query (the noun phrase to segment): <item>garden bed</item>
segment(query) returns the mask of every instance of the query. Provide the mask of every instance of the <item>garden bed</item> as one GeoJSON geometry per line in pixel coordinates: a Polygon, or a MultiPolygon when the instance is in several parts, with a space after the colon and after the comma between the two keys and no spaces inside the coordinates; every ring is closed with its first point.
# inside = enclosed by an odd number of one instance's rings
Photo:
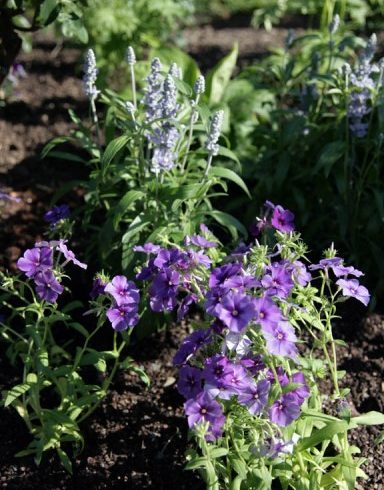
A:
{"type": "MultiPolygon", "coordinates": [[[[183,472],[184,452],[187,442],[187,423],[182,411],[182,400],[175,387],[176,372],[172,366],[172,358],[188,327],[184,325],[156,335],[132,346],[132,354],[136,361],[144,367],[152,382],[151,387],[146,390],[135,375],[121,373],[106,400],[84,426],[86,445],[84,452],[76,458],[73,476],[68,475],[54,456],[38,469],[31,458],[14,458],[14,453],[24,448],[31,439],[21,420],[12,409],[1,409],[0,426],[2,437],[0,445],[0,488],[19,489],[80,489],[88,485],[94,488],[139,488],[198,489],[204,486],[195,474],[183,472]]],[[[80,75],[77,71],[79,53],[76,49],[64,48],[58,52],[52,52],[55,46],[47,41],[39,42],[32,54],[21,56],[29,77],[19,84],[19,99],[1,109],[0,134],[0,181],[12,195],[21,199],[21,203],[7,203],[2,214],[3,225],[0,234],[5,254],[0,260],[8,267],[13,267],[22,250],[40,237],[42,217],[54,193],[63,182],[73,179],[73,166],[57,160],[40,160],[40,152],[44,144],[52,137],[67,133],[71,126],[67,112],[71,107],[81,116],[87,116],[87,103],[82,91],[80,75]]],[[[345,386],[350,386],[355,412],[384,411],[384,320],[379,315],[371,315],[361,321],[361,314],[351,314],[337,327],[339,337],[347,339],[349,347],[340,349],[340,368],[347,371],[345,386]]],[[[190,52],[200,61],[205,60],[204,68],[218,60],[236,37],[240,39],[240,59],[245,60],[261,54],[265,48],[260,33],[253,34],[246,28],[219,29],[220,33],[207,26],[198,30],[189,32],[190,52]],[[204,33],[206,44],[199,43],[204,33]],[[218,51],[219,44],[223,52],[218,51]]],[[[362,489],[383,489],[384,459],[384,448],[372,445],[379,429],[361,428],[351,435],[369,461],[363,468],[370,478],[361,484],[362,489]]],[[[2,348],[0,358],[0,388],[5,388],[15,380],[2,348]]],[[[282,42],[286,31],[272,32],[273,37],[264,38],[266,47],[272,40],[282,42]]],[[[74,192],[71,198],[74,207],[79,198],[74,192]]]]}

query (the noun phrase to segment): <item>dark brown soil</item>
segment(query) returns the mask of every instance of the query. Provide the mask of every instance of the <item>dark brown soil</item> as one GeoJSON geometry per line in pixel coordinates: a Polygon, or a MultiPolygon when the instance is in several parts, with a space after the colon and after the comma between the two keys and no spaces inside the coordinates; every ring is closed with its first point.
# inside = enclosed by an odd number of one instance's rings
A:
{"type": "MultiPolygon", "coordinates": [[[[13,455],[27,445],[30,438],[20,418],[10,409],[0,409],[0,488],[53,490],[94,488],[99,489],[108,488],[197,489],[204,488],[196,474],[183,471],[183,456],[187,442],[186,421],[182,414],[182,400],[176,392],[174,382],[176,374],[170,363],[177,345],[186,333],[182,327],[173,329],[168,333],[163,332],[137,344],[132,352],[133,357],[143,366],[152,380],[152,386],[146,390],[135,376],[125,373],[120,374],[111,393],[100,408],[84,426],[86,449],[75,461],[73,478],[66,474],[54,456],[49,456],[41,467],[37,468],[31,458],[16,459],[13,455]]],[[[1,210],[2,216],[0,262],[1,267],[12,267],[23,249],[41,236],[41,220],[54,193],[62,183],[82,175],[83,170],[70,163],[57,160],[41,160],[39,155],[44,144],[52,137],[68,133],[72,126],[67,111],[71,107],[83,118],[87,117],[87,104],[82,92],[78,68],[79,51],[69,47],[53,53],[54,45],[44,40],[36,44],[32,53],[21,57],[29,76],[18,87],[19,97],[9,102],[0,113],[0,187],[21,199],[21,203],[7,203],[1,210]]],[[[348,340],[350,347],[341,351],[342,368],[347,370],[346,383],[351,389],[355,411],[384,410],[383,378],[384,370],[384,320],[376,315],[371,315],[362,324],[354,317],[343,324],[339,334],[348,340]]],[[[282,44],[286,31],[274,31],[270,34],[236,26],[215,28],[207,26],[187,32],[189,50],[206,70],[230,50],[235,40],[239,41],[241,64],[261,55],[269,44],[282,44]]],[[[384,448],[372,446],[378,429],[362,428],[350,435],[368,459],[364,468],[369,478],[360,488],[371,489],[384,489],[384,448]]],[[[0,389],[8,386],[16,376],[7,363],[2,348],[0,356],[0,389]]],[[[73,207],[80,201],[75,192],[70,200],[73,207]]]]}

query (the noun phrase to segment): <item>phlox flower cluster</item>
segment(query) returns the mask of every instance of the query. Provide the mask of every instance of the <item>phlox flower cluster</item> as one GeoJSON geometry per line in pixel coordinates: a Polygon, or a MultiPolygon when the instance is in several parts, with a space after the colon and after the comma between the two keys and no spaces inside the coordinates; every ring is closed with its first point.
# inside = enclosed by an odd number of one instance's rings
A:
{"type": "Polygon", "coordinates": [[[147,131],[146,135],[148,140],[153,146],[153,151],[150,170],[156,174],[173,168],[176,157],[175,149],[179,136],[179,132],[175,124],[176,119],[179,106],[177,102],[177,92],[174,78],[178,78],[180,74],[177,65],[173,64],[170,69],[169,74],[163,79],[160,73],[161,68],[161,64],[157,57],[152,61],[150,73],[146,79],[147,83],[143,103],[145,110],[146,122],[151,124],[151,130],[147,131]]]}
{"type": "Polygon", "coordinates": [[[372,35],[365,50],[360,58],[358,66],[352,71],[348,64],[345,66],[345,73],[348,78],[350,91],[348,109],[349,126],[352,134],[358,138],[362,138],[366,136],[368,129],[368,124],[366,117],[372,110],[371,106],[372,96],[376,83],[374,79],[374,75],[381,71],[377,64],[371,62],[375,52],[377,43],[376,36],[372,35]]]}
{"type": "Polygon", "coordinates": [[[40,299],[52,304],[56,303],[59,296],[65,290],[60,281],[61,271],[70,261],[81,268],[86,269],[87,265],[79,261],[76,257],[73,251],[69,250],[66,244],[66,240],[60,240],[58,241],[42,242],[36,243],[34,248],[28,249],[24,252],[23,256],[18,259],[17,266],[20,271],[24,272],[27,277],[33,280],[36,293],[40,299]],[[54,261],[54,253],[58,254],[54,261]],[[62,256],[65,260],[60,263],[62,256]]]}
{"type": "MultiPolygon", "coordinates": [[[[301,366],[295,323],[291,323],[291,313],[303,308],[296,300],[299,293],[310,288],[313,279],[310,271],[332,269],[338,279],[336,294],[355,297],[365,303],[367,297],[363,285],[352,291],[355,279],[348,279],[348,275],[358,277],[362,274],[352,267],[345,267],[341,258],[326,259],[309,268],[294,253],[290,259],[283,252],[283,245],[278,244],[277,252],[267,253],[256,265],[253,260],[261,246],[256,241],[247,246],[243,245],[219,263],[214,263],[218,242],[204,225],[200,235],[187,237],[183,248],[163,248],[150,243],[135,248],[137,252],[147,253],[148,261],[137,275],[137,279],[148,282],[149,301],[152,311],[176,311],[180,320],[194,303],[202,307],[208,319],[206,328],[194,331],[182,343],[174,358],[174,364],[180,367],[178,389],[185,399],[184,407],[190,429],[197,430],[204,425],[206,440],[214,440],[221,436],[234,405],[249,415],[257,417],[274,430],[275,438],[266,437],[258,451],[264,454],[275,455],[286,452],[288,443],[281,440],[281,429],[300,417],[301,408],[310,393],[309,382],[301,366]]],[[[270,216],[266,221],[283,235],[293,232],[293,214],[282,207],[267,203],[270,216]]]]}

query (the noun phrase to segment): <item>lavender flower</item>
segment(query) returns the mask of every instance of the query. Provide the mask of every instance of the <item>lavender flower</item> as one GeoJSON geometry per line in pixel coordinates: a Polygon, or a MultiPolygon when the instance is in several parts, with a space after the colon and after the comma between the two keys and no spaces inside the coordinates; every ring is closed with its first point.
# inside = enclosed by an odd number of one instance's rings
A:
{"type": "Polygon", "coordinates": [[[129,66],[133,66],[136,62],[136,58],[134,50],[130,45],[127,49],[126,55],[126,59],[129,66]]]}
{"type": "Polygon", "coordinates": [[[209,129],[206,142],[205,143],[205,147],[210,154],[214,156],[218,154],[219,150],[219,146],[217,143],[219,139],[223,122],[224,114],[222,110],[215,113],[212,118],[209,129]]]}
{"type": "Polygon", "coordinates": [[[205,79],[203,75],[199,75],[195,82],[193,89],[195,94],[198,95],[200,95],[204,93],[205,91],[205,79]]]}
{"type": "Polygon", "coordinates": [[[161,64],[159,58],[154,58],[151,63],[151,67],[150,72],[146,79],[147,85],[145,89],[145,94],[143,102],[145,109],[146,121],[150,122],[158,117],[159,117],[159,101],[161,93],[161,83],[160,76],[161,64]]]}
{"type": "Polygon", "coordinates": [[[95,55],[92,49],[88,49],[85,57],[84,72],[83,80],[84,88],[85,93],[91,101],[94,101],[99,93],[96,86],[97,75],[98,71],[96,67],[96,60],[95,55]]]}

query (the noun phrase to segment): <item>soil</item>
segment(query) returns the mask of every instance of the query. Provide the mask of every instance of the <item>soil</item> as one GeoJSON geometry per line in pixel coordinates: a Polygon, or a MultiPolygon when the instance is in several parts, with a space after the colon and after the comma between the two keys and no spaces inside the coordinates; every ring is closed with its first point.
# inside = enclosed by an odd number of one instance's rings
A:
{"type": "MultiPolygon", "coordinates": [[[[147,390],[136,376],[125,372],[119,375],[108,397],[83,427],[86,443],[85,451],[75,460],[73,477],[65,472],[54,455],[49,455],[42,466],[36,467],[31,458],[15,458],[14,454],[28,444],[30,437],[20,418],[10,409],[0,409],[0,488],[15,489],[61,489],[106,488],[199,489],[204,487],[197,474],[183,471],[185,449],[188,443],[186,420],[182,413],[182,400],[175,388],[176,375],[171,360],[188,327],[184,325],[157,334],[136,344],[132,355],[145,369],[152,381],[151,387],[147,390]]],[[[39,37],[31,54],[22,54],[19,61],[24,64],[28,77],[20,82],[17,95],[0,111],[0,188],[21,199],[19,203],[5,203],[1,211],[2,215],[0,265],[11,269],[24,248],[41,238],[42,218],[55,192],[61,184],[83,175],[83,170],[60,160],[41,159],[40,152],[46,142],[53,137],[67,133],[73,127],[67,112],[71,108],[82,118],[88,117],[87,103],[82,93],[78,64],[80,53],[78,49],[69,47],[57,50],[55,45],[39,37]]],[[[345,384],[350,387],[355,412],[384,409],[384,319],[378,315],[370,315],[361,322],[361,313],[356,316],[349,316],[338,328],[338,335],[348,341],[349,348],[340,348],[341,368],[347,371],[345,384]]],[[[268,33],[241,26],[227,24],[223,26],[206,26],[186,32],[188,49],[205,71],[231,49],[235,38],[239,41],[240,65],[262,55],[269,45],[282,45],[287,29],[279,29],[268,33]]],[[[384,489],[384,447],[372,445],[379,430],[372,428],[362,428],[351,433],[351,438],[360,447],[368,462],[363,466],[369,480],[360,483],[360,489],[384,489]]],[[[0,388],[7,388],[18,375],[8,364],[0,344],[0,388]]],[[[75,208],[82,198],[75,191],[70,197],[71,206],[75,208]]]]}

